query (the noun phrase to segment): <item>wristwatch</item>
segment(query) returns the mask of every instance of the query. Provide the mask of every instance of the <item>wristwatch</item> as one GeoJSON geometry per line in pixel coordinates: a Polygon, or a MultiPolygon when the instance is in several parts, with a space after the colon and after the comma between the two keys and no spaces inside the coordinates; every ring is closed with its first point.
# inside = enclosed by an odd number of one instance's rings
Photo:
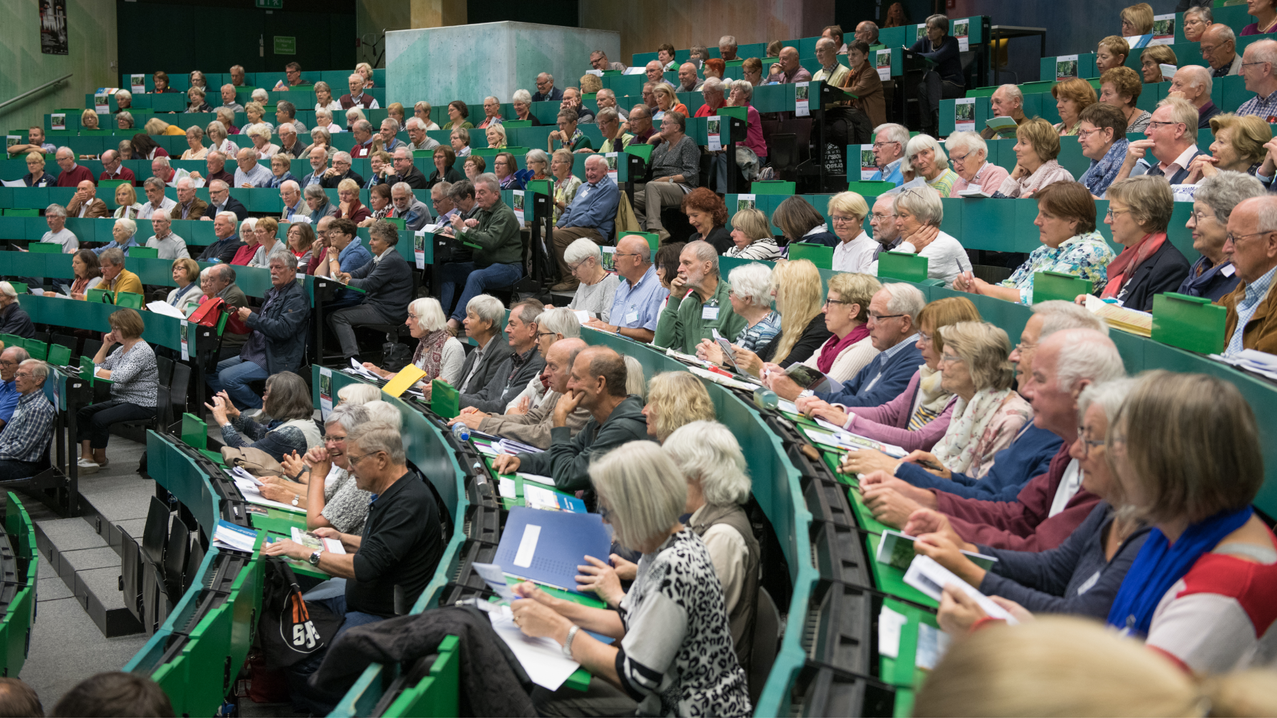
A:
{"type": "Polygon", "coordinates": [[[318,567],[320,562],[321,554],[323,553],[322,549],[314,551],[309,557],[308,562],[313,566],[318,567]]]}
{"type": "Polygon", "coordinates": [[[294,494],[294,496],[291,502],[292,506],[297,507],[299,504],[299,496],[298,494],[294,494]]]}

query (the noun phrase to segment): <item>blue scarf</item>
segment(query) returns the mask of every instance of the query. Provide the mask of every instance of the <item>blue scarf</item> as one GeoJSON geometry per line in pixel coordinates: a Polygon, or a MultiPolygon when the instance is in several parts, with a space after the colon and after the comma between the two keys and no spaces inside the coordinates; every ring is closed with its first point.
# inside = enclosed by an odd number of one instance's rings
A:
{"type": "Polygon", "coordinates": [[[1127,573],[1113,603],[1107,620],[1108,624],[1141,636],[1148,634],[1154,612],[1166,593],[1198,560],[1202,555],[1210,551],[1223,539],[1247,522],[1254,511],[1249,505],[1238,511],[1221,513],[1199,523],[1190,525],[1173,545],[1159,528],[1153,528],[1127,573]]]}

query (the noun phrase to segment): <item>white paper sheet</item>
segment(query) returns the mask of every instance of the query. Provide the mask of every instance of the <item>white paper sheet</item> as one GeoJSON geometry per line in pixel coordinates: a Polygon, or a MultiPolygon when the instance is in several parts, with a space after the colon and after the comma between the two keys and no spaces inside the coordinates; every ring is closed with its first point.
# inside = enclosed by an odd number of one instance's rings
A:
{"type": "Polygon", "coordinates": [[[1008,612],[985,595],[931,558],[923,555],[916,555],[904,577],[904,581],[936,600],[940,600],[943,588],[948,585],[955,585],[973,599],[989,617],[1004,620],[1013,625],[1018,624],[1017,620],[1008,612]]]}
{"type": "Polygon", "coordinates": [[[553,510],[559,510],[560,508],[556,494],[552,490],[535,485],[524,483],[524,495],[525,505],[531,508],[535,508],[553,510]]]}
{"type": "Polygon", "coordinates": [[[951,638],[948,634],[926,623],[920,623],[918,639],[915,656],[915,665],[920,668],[932,670],[947,651],[951,638]]]}
{"type": "Polygon", "coordinates": [[[522,568],[529,568],[532,560],[534,558],[541,528],[539,525],[528,524],[525,528],[524,533],[521,539],[514,561],[515,566],[522,568]]]}
{"type": "Polygon", "coordinates": [[[498,487],[500,495],[504,498],[513,499],[517,497],[517,491],[515,483],[512,479],[502,477],[499,481],[498,487]]]}
{"type": "Polygon", "coordinates": [[[513,622],[509,607],[504,607],[502,613],[488,613],[495,632],[510,648],[525,670],[532,681],[550,690],[557,690],[576,670],[580,664],[564,656],[558,642],[549,638],[531,638],[524,634],[513,622]]]}
{"type": "Polygon", "coordinates": [[[894,659],[898,657],[902,628],[907,622],[907,617],[891,608],[884,606],[881,611],[878,624],[878,650],[880,655],[889,657],[894,659]]]}
{"type": "Polygon", "coordinates": [[[174,306],[170,305],[166,302],[155,301],[148,303],[145,307],[148,311],[181,320],[187,319],[184,314],[174,306]]]}

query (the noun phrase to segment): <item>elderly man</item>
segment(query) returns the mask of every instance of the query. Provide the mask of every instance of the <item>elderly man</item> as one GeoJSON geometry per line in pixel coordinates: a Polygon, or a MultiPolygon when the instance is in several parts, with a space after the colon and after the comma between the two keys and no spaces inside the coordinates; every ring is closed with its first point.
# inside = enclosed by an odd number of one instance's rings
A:
{"type": "Polygon", "coordinates": [[[190,176],[188,171],[174,169],[171,165],[168,157],[163,156],[152,159],[152,176],[158,178],[164,182],[166,186],[174,187],[177,179],[190,176]]]}
{"type": "Polygon", "coordinates": [[[103,171],[99,176],[99,181],[106,180],[126,180],[136,185],[137,183],[136,177],[133,171],[122,166],[122,162],[118,151],[113,149],[109,149],[101,154],[101,160],[103,167],[103,171]]]}
{"type": "Polygon", "coordinates": [[[245,245],[236,233],[238,219],[234,213],[229,211],[223,211],[217,213],[213,221],[213,232],[216,238],[215,242],[207,246],[197,259],[202,262],[219,262],[229,264],[240,247],[245,245]]]}
{"type": "Polygon", "coordinates": [[[612,349],[604,347],[590,347],[579,351],[573,362],[565,396],[557,402],[553,413],[550,448],[539,454],[498,455],[492,466],[500,473],[524,472],[553,478],[556,489],[566,492],[584,491],[587,508],[594,509],[597,501],[587,472],[591,459],[625,443],[646,439],[647,433],[642,401],[626,392],[627,371],[622,357],[612,349]],[[574,437],[567,423],[568,417],[579,405],[591,412],[591,418],[574,437]]]}
{"type": "Polygon", "coordinates": [[[170,211],[176,207],[176,202],[165,195],[165,186],[164,181],[156,177],[151,177],[144,181],[143,186],[144,192],[148,199],[138,212],[137,219],[150,219],[153,213],[160,209],[170,211]]]}
{"type": "Polygon", "coordinates": [[[357,120],[352,127],[352,133],[355,143],[350,152],[350,157],[354,159],[367,158],[372,151],[373,137],[373,129],[371,123],[366,120],[357,120]]]}
{"type": "Polygon", "coordinates": [[[209,182],[209,189],[210,202],[201,216],[201,220],[213,221],[218,214],[225,212],[233,213],[238,221],[242,222],[248,215],[247,208],[238,200],[230,196],[228,183],[220,179],[209,182]]]}
{"type": "Polygon", "coordinates": [[[617,105],[616,98],[614,91],[607,88],[602,88],[596,95],[596,103],[599,111],[609,108],[615,110],[622,121],[628,119],[628,114],[617,105]]]}
{"type": "Polygon", "coordinates": [[[421,170],[415,166],[412,151],[402,144],[393,151],[393,164],[394,174],[386,175],[385,182],[392,185],[405,182],[411,189],[428,189],[428,180],[421,170]]]}
{"type": "Polygon", "coordinates": [[[218,357],[219,361],[238,356],[242,347],[248,338],[249,328],[238,318],[237,309],[248,306],[247,297],[236,283],[236,275],[232,265],[228,263],[222,263],[203,269],[200,275],[200,288],[208,299],[220,298],[226,305],[229,316],[218,357]]]}
{"type": "Polygon", "coordinates": [[[554,79],[552,75],[543,72],[537,75],[535,82],[538,91],[532,95],[532,102],[557,101],[561,101],[563,97],[562,91],[558,88],[554,86],[554,79]]]}
{"type": "Polygon", "coordinates": [[[307,157],[311,166],[312,172],[305,175],[301,182],[301,187],[304,189],[312,185],[321,185],[328,168],[328,157],[326,149],[322,146],[311,147],[307,154],[307,157]]]}
{"type": "Polygon", "coordinates": [[[28,314],[23,310],[18,301],[16,291],[8,281],[0,281],[0,333],[11,334],[27,339],[35,339],[35,333],[34,326],[28,314]]]}
{"type": "Polygon", "coordinates": [[[680,113],[671,111],[663,115],[660,134],[652,137],[648,142],[659,146],[652,152],[650,165],[652,180],[645,183],[643,188],[634,193],[633,206],[636,213],[642,220],[647,231],[656,232],[664,242],[671,235],[662,224],[661,209],[680,207],[686,194],[699,185],[700,161],[700,150],[686,135],[686,120],[680,113]]]}
{"type": "Polygon", "coordinates": [[[687,244],[680,253],[678,275],[672,279],[669,300],[660,318],[653,340],[654,346],[671,349],[691,355],[703,339],[712,339],[714,329],[723,337],[735,337],[746,325],[745,319],[733,311],[729,298],[731,287],[720,275],[718,253],[710,243],[700,240],[687,244]]]}
{"type": "MultiPolygon", "coordinates": [[[[452,218],[457,215],[459,211],[455,202],[452,197],[453,184],[441,181],[435,184],[430,190],[432,203],[438,215],[438,225],[451,225],[452,218]]],[[[392,189],[392,201],[393,199],[393,187],[392,189]]]]}
{"type": "Polygon", "coordinates": [[[96,198],[96,186],[91,180],[84,180],[77,185],[76,193],[68,203],[66,208],[68,216],[78,218],[102,218],[110,216],[110,212],[104,201],[96,198]]]}
{"type": "Polygon", "coordinates": [[[1177,97],[1187,101],[1198,110],[1198,129],[1210,128],[1210,119],[1221,112],[1211,99],[1213,81],[1210,73],[1206,68],[1196,65],[1189,65],[1179,69],[1172,80],[1169,98],[1177,97]]]}
{"type": "Polygon", "coordinates": [[[467,392],[461,392],[459,399],[461,408],[491,414],[502,412],[511,401],[519,395],[532,379],[539,376],[546,363],[538,350],[538,335],[542,330],[538,320],[543,310],[542,303],[533,298],[511,305],[505,332],[511,354],[495,369],[488,383],[478,386],[472,381],[467,392]]]}
{"type": "Polygon", "coordinates": [[[392,117],[387,117],[381,122],[379,134],[382,140],[384,149],[389,152],[393,152],[397,148],[404,146],[403,142],[396,137],[401,128],[398,120],[392,117]]]}
{"type": "Polygon", "coordinates": [[[28,134],[29,142],[25,143],[17,143],[8,147],[8,154],[15,156],[24,156],[31,152],[39,152],[43,154],[50,154],[55,152],[56,148],[53,144],[45,141],[45,133],[43,127],[39,126],[30,126],[28,134]]]}
{"type": "Polygon", "coordinates": [[[583,123],[588,124],[593,122],[594,118],[593,113],[583,106],[579,91],[575,88],[570,87],[564,89],[561,104],[561,110],[569,110],[576,113],[578,123],[583,123]]]}
{"type": "Polygon", "coordinates": [[[205,178],[206,186],[214,180],[220,180],[226,183],[229,187],[234,181],[234,175],[225,169],[226,155],[219,150],[211,150],[206,155],[206,163],[207,173],[205,178]]]}
{"type": "MultiPolygon", "coordinates": [[[[323,179],[320,184],[323,189],[336,189],[342,180],[349,178],[354,180],[361,188],[365,183],[363,177],[352,171],[351,167],[353,158],[351,154],[343,151],[337,151],[332,158],[332,167],[324,172],[323,179]]],[[[366,128],[370,134],[370,126],[365,121],[366,128]]],[[[372,136],[369,134],[369,142],[372,136]]]]}
{"type": "Polygon", "coordinates": [[[646,238],[638,235],[626,235],[618,241],[614,255],[616,272],[622,279],[615,292],[609,318],[613,325],[594,318],[588,320],[585,325],[598,330],[621,335],[647,344],[653,340],[663,302],[670,293],[660,283],[651,260],[651,248],[646,238]]]}
{"type": "MultiPolygon", "coordinates": [[[[871,298],[868,314],[868,325],[872,346],[880,352],[838,392],[815,392],[814,398],[842,408],[880,405],[894,398],[904,391],[922,360],[921,351],[917,348],[918,336],[917,317],[927,302],[922,294],[914,285],[900,283],[886,284],[871,298]]],[[[805,410],[803,401],[813,395],[804,391],[798,401],[800,409],[805,410]]]]}
{"type": "Polygon", "coordinates": [[[397,325],[403,323],[407,315],[407,306],[413,299],[413,283],[410,267],[395,247],[399,239],[397,227],[387,221],[377,220],[370,227],[369,248],[373,255],[373,260],[350,272],[338,272],[335,278],[347,285],[363,291],[362,303],[339,310],[329,316],[328,321],[341,346],[343,354],[348,358],[356,358],[360,352],[354,329],[358,325],[397,325]]]}
{"type": "Polygon", "coordinates": [[[65,208],[55,203],[48,205],[45,211],[45,218],[49,231],[42,235],[40,242],[58,244],[62,245],[62,254],[74,254],[79,248],[79,241],[75,234],[65,227],[68,214],[65,208]]]}
{"type": "Polygon", "coordinates": [[[21,396],[17,390],[16,381],[16,373],[21,362],[30,358],[29,354],[25,348],[17,346],[12,346],[0,351],[0,431],[11,420],[21,396]]]}
{"type": "Polygon", "coordinates": [[[592,68],[601,71],[625,71],[625,65],[620,62],[609,62],[607,55],[603,50],[594,50],[590,56],[590,63],[592,68]]]}
{"type": "Polygon", "coordinates": [[[231,77],[231,84],[236,88],[245,86],[245,69],[240,65],[234,65],[228,70],[231,77]]]}
{"type": "Polygon", "coordinates": [[[793,47],[783,47],[778,58],[779,72],[771,74],[767,80],[769,84],[790,84],[798,82],[807,82],[811,80],[811,73],[801,66],[798,50],[793,47]]]}
{"type": "Polygon", "coordinates": [[[1246,101],[1237,110],[1237,115],[1253,115],[1261,117],[1270,124],[1277,123],[1277,41],[1269,40],[1260,40],[1248,46],[1244,52],[1241,74],[1245,79],[1245,87],[1248,92],[1256,92],[1256,97],[1246,101]]]}
{"type": "Polygon", "coordinates": [[[102,281],[97,288],[110,292],[128,292],[139,294],[144,294],[143,286],[137,274],[125,269],[126,258],[123,249],[113,248],[102,252],[99,256],[99,262],[102,275],[102,281]]]}
{"type": "MultiPolygon", "coordinates": [[[[545,382],[548,390],[541,400],[532,405],[523,413],[508,411],[504,414],[487,413],[476,410],[467,410],[448,422],[450,426],[461,423],[478,430],[544,449],[550,447],[553,415],[556,404],[566,396],[573,361],[578,353],[588,346],[579,338],[552,339],[556,335],[550,334],[548,339],[539,340],[545,357],[545,365],[540,377],[545,382]],[[546,341],[550,342],[548,350],[543,348],[546,341]]],[[[568,415],[565,423],[572,436],[576,435],[592,416],[580,405],[568,415]]]]}
{"type": "Polygon", "coordinates": [[[68,147],[59,147],[54,155],[61,172],[54,186],[76,188],[79,183],[86,180],[96,184],[96,180],[89,169],[76,163],[76,154],[68,147]]]}
{"type": "Polygon", "coordinates": [[[1189,173],[1189,165],[1196,156],[1203,154],[1196,146],[1198,113],[1196,109],[1184,99],[1175,98],[1160,101],[1154,112],[1144,139],[1130,142],[1122,167],[1117,174],[1116,181],[1132,176],[1147,175],[1165,177],[1172,185],[1182,183],[1189,173]],[[1155,163],[1148,158],[1150,152],[1155,163]]]}
{"type": "Polygon", "coordinates": [[[579,283],[564,258],[566,247],[579,238],[588,238],[600,245],[607,244],[613,230],[619,199],[619,190],[616,184],[609,179],[607,160],[602,155],[592,154],[585,159],[586,182],[581,185],[571,203],[561,213],[554,232],[554,251],[561,282],[552,287],[552,291],[575,291],[579,283]]]}
{"type": "MultiPolygon", "coordinates": [[[[1023,110],[1023,94],[1016,85],[1006,84],[995,90],[990,100],[991,110],[994,117],[1009,117],[1017,122],[1017,127],[1028,119],[1023,110]]],[[[986,127],[980,133],[983,139],[992,139],[996,136],[1002,139],[1009,139],[1015,137],[1016,128],[1007,128],[996,133],[992,128],[986,127]]]]}
{"type": "Polygon", "coordinates": [[[512,210],[502,201],[499,182],[493,173],[482,173],[473,180],[475,201],[479,210],[475,217],[467,219],[457,216],[453,218],[452,227],[456,237],[461,241],[475,248],[472,261],[447,263],[441,269],[441,303],[446,313],[451,309],[459,283],[464,285],[448,323],[454,335],[459,329],[464,310],[471,298],[491,288],[509,287],[523,276],[522,245],[518,222],[512,210]]]}
{"type": "Polygon", "coordinates": [[[297,124],[287,122],[277,126],[277,132],[280,138],[279,153],[287,155],[290,158],[300,158],[307,146],[297,140],[298,135],[297,124]]]}
{"type": "Polygon", "coordinates": [[[386,422],[375,421],[356,426],[347,436],[346,451],[357,488],[376,497],[369,506],[361,535],[344,534],[331,527],[317,528],[315,535],[339,541],[347,550],[342,555],[281,539],[262,547],[262,555],[286,557],[305,562],[329,575],[345,579],[344,594],[336,596],[336,585],[327,594],[331,598],[307,599],[323,605],[342,622],[331,641],[288,669],[288,680],[294,701],[314,714],[327,715],[341,699],[341,693],[323,685],[310,686],[305,679],[323,663],[330,646],[334,645],[345,631],[393,617],[399,602],[410,606],[416,602],[437,572],[446,541],[442,533],[441,507],[436,503],[427,478],[408,466],[399,427],[386,422]]]}
{"type": "Polygon", "coordinates": [[[283,209],[280,216],[280,222],[310,222],[309,214],[310,210],[304,201],[300,185],[295,180],[287,180],[280,184],[280,197],[283,204],[283,209]]]}
{"type": "MultiPolygon", "coordinates": [[[[882,194],[876,200],[871,211],[870,225],[873,231],[872,236],[878,245],[875,249],[874,260],[876,262],[881,252],[894,249],[902,242],[901,231],[897,224],[897,217],[894,207],[894,194],[882,194]]],[[[876,264],[873,271],[876,275],[876,264]]]]}
{"type": "Polygon", "coordinates": [[[654,113],[659,111],[659,106],[655,97],[655,87],[664,80],[656,82],[650,81],[645,83],[642,88],[641,95],[645,106],[654,113]]]}
{"type": "Polygon", "coordinates": [[[222,101],[222,106],[236,113],[244,112],[244,106],[237,102],[237,94],[236,85],[228,83],[223,85],[220,89],[220,93],[222,101]]]}
{"type": "Polygon", "coordinates": [[[395,182],[391,187],[393,211],[393,217],[403,219],[408,230],[415,232],[431,222],[432,217],[428,206],[424,202],[417,200],[412,191],[413,187],[405,182],[395,182]]]}
{"type": "Polygon", "coordinates": [[[735,36],[729,35],[723,35],[718,42],[718,47],[720,51],[720,56],[725,62],[729,62],[741,59],[737,57],[738,44],[735,36]]]}
{"type": "Polygon", "coordinates": [[[171,231],[171,221],[169,211],[159,210],[153,214],[152,219],[154,234],[146,242],[146,247],[158,250],[157,258],[163,260],[172,260],[190,257],[185,240],[171,231]]]}
{"type": "Polygon", "coordinates": [[[826,26],[822,31],[821,37],[831,40],[833,43],[835,53],[844,55],[848,53],[848,49],[844,39],[844,31],[839,24],[826,26]]]}
{"type": "Polygon", "coordinates": [[[1233,292],[1221,298],[1217,303],[1226,307],[1226,355],[1236,355],[1244,349],[1252,349],[1277,355],[1277,294],[1270,291],[1277,266],[1277,202],[1272,197],[1248,198],[1238,205],[1229,217],[1224,252],[1232,263],[1241,282],[1233,292]]]}
{"type": "Polygon", "coordinates": [[[859,23],[857,26],[854,34],[857,40],[860,40],[871,46],[879,44],[879,29],[876,23],[867,20],[859,23]]]}
{"type": "Polygon", "coordinates": [[[502,123],[501,110],[501,104],[498,98],[494,96],[488,96],[484,98],[483,105],[485,116],[483,120],[475,125],[476,129],[485,129],[502,123]]]}
{"type": "Polygon", "coordinates": [[[37,359],[25,359],[18,367],[14,375],[15,388],[19,397],[11,418],[0,434],[0,481],[13,481],[32,477],[49,466],[49,449],[53,435],[56,412],[53,406],[44,395],[43,386],[49,374],[49,365],[37,359]]]}
{"type": "Polygon", "coordinates": [[[366,81],[362,74],[352,73],[348,78],[348,85],[349,93],[341,96],[338,101],[343,111],[355,108],[367,110],[372,109],[380,109],[377,100],[365,92],[366,81]]]}
{"type": "Polygon", "coordinates": [[[241,188],[263,188],[269,185],[273,175],[269,169],[259,163],[256,151],[250,148],[241,148],[237,156],[238,167],[234,174],[234,186],[241,188]]]}
{"type": "Polygon", "coordinates": [[[295,133],[306,133],[307,129],[304,124],[299,121],[296,116],[296,107],[294,103],[286,100],[279,100],[276,105],[276,129],[288,123],[293,126],[295,133]]]}
{"type": "Polygon", "coordinates": [[[904,183],[902,171],[905,149],[910,137],[908,129],[896,123],[889,123],[878,126],[874,131],[873,153],[878,170],[871,178],[872,181],[890,181],[898,186],[904,183]]]}
{"type": "MultiPolygon", "coordinates": [[[[456,211],[453,216],[459,216],[463,219],[469,219],[477,217],[481,209],[475,198],[475,187],[471,181],[463,179],[452,184],[448,192],[448,196],[456,211]]],[[[445,228],[451,234],[452,226],[445,228]]]]}
{"type": "Polygon", "coordinates": [[[645,104],[634,105],[630,112],[628,122],[628,130],[634,137],[634,141],[645,145],[656,132],[652,122],[652,112],[645,104]]]}
{"type": "Polygon", "coordinates": [[[177,204],[169,213],[172,219],[187,220],[194,220],[201,219],[209,205],[196,196],[196,188],[190,177],[183,177],[176,182],[177,204]]]}
{"type": "Polygon", "coordinates": [[[702,82],[699,80],[696,66],[691,62],[681,64],[678,71],[679,85],[675,90],[679,92],[692,92],[701,90],[702,82]]]}
{"type": "Polygon", "coordinates": [[[664,82],[664,69],[661,63],[657,60],[653,60],[648,62],[645,68],[645,74],[649,83],[657,83],[664,82]]]}
{"type": "Polygon", "coordinates": [[[427,136],[427,130],[424,122],[419,118],[414,116],[407,119],[405,125],[410,141],[407,145],[407,149],[411,152],[434,149],[440,146],[439,142],[427,136]]]}
{"type": "Polygon", "coordinates": [[[1242,71],[1242,57],[1236,53],[1236,35],[1232,28],[1222,23],[1215,23],[1205,30],[1200,39],[1200,50],[1202,58],[1210,65],[1213,79],[1233,75],[1240,75],[1242,71]]]}
{"type": "Polygon", "coordinates": [[[294,371],[300,366],[305,345],[310,314],[309,300],[301,284],[296,281],[297,259],[291,252],[271,254],[269,265],[272,287],[266,293],[261,311],[255,313],[245,306],[236,310],[236,318],[243,322],[250,332],[238,356],[219,362],[213,375],[208,377],[207,382],[214,395],[225,390],[237,407],[261,408],[261,400],[248,385],[250,381],[264,379],[276,373],[294,371]]]}
{"type": "Polygon", "coordinates": [[[695,117],[704,117],[717,115],[720,108],[726,106],[725,86],[723,82],[714,76],[703,81],[701,89],[705,103],[695,112],[695,117]]]}

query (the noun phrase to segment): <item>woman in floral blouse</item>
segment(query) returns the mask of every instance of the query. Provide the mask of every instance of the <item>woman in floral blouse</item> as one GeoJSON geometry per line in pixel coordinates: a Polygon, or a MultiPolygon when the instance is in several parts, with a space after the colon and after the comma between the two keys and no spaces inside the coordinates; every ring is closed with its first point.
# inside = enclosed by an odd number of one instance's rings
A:
{"type": "Polygon", "coordinates": [[[1044,188],[1034,197],[1038,200],[1039,214],[1034,223],[1039,227],[1041,246],[1033,251],[1026,262],[1016,269],[1010,278],[998,284],[992,284],[964,273],[954,280],[954,289],[1026,304],[1033,304],[1034,277],[1038,272],[1051,271],[1066,273],[1091,281],[1097,294],[1106,283],[1106,268],[1115,255],[1096,228],[1095,204],[1087,188],[1076,182],[1058,182],[1044,188]]]}

